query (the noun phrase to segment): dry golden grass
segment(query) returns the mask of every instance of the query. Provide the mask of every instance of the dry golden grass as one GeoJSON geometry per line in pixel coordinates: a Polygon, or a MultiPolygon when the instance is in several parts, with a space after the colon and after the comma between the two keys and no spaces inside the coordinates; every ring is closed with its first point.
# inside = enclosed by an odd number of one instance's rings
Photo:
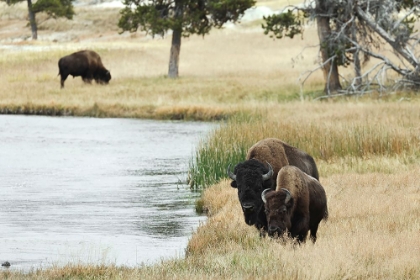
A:
{"type": "MultiPolygon", "coordinates": [[[[206,190],[203,196],[211,217],[207,223],[199,228],[189,243],[190,258],[201,260],[197,263],[217,265],[219,257],[225,260],[221,262],[228,266],[227,271],[235,270],[232,279],[248,278],[281,279],[418,279],[420,275],[420,224],[418,218],[420,214],[420,191],[416,174],[420,174],[419,165],[414,169],[396,174],[380,174],[382,173],[334,175],[327,178],[321,178],[321,182],[326,190],[330,215],[328,221],[320,223],[319,237],[315,246],[309,242],[303,246],[293,248],[269,239],[258,240],[256,230],[244,224],[235,189],[231,188],[227,180],[206,190]],[[238,262],[234,264],[235,256],[238,262]]],[[[221,274],[222,279],[231,279],[229,272],[221,274]]]]}

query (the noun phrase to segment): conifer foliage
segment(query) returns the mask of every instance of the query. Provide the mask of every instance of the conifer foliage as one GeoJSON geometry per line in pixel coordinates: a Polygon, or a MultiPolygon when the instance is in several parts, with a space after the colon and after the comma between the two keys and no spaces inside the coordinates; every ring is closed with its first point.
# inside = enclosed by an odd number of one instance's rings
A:
{"type": "Polygon", "coordinates": [[[255,4],[255,0],[124,0],[125,7],[120,13],[121,15],[118,26],[124,31],[135,32],[139,30],[147,33],[153,36],[164,36],[172,31],[172,41],[170,55],[168,77],[175,78],[179,76],[178,68],[181,43],[181,38],[190,36],[194,34],[204,36],[208,34],[212,28],[221,28],[225,23],[230,22],[234,23],[239,21],[247,9],[251,8],[255,4]]]}
{"type": "Polygon", "coordinates": [[[74,8],[73,10],[72,0],[38,0],[34,2],[31,0],[0,0],[5,2],[9,5],[14,5],[14,4],[26,1],[28,6],[28,14],[29,22],[31,27],[32,35],[32,40],[37,40],[38,35],[37,34],[37,29],[36,14],[44,12],[50,17],[54,18],[63,17],[68,19],[72,19],[74,14],[74,8]]]}

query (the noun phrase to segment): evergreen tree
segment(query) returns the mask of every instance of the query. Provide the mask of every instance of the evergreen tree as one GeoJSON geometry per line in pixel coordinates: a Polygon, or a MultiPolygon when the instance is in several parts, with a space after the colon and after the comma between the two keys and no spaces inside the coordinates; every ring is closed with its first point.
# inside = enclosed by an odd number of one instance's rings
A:
{"type": "Polygon", "coordinates": [[[32,35],[32,39],[37,40],[37,31],[36,14],[43,12],[47,13],[52,18],[64,17],[68,19],[72,19],[73,15],[75,14],[73,9],[72,0],[38,0],[33,3],[32,0],[0,0],[6,2],[9,6],[20,2],[27,1],[28,9],[28,14],[29,22],[31,27],[32,35]]]}
{"type": "Polygon", "coordinates": [[[121,15],[118,26],[124,31],[136,32],[138,29],[154,36],[158,35],[163,36],[171,31],[172,33],[172,39],[169,64],[168,77],[173,78],[179,77],[178,67],[181,43],[181,38],[190,36],[194,34],[204,36],[209,33],[212,27],[220,28],[227,22],[237,22],[243,15],[246,10],[255,4],[255,0],[124,0],[125,8],[121,11],[121,15]]]}

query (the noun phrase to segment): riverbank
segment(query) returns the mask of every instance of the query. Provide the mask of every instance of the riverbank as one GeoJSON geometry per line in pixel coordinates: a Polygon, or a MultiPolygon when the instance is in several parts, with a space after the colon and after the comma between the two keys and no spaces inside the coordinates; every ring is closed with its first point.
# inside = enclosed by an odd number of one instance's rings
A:
{"type": "Polygon", "coordinates": [[[420,197],[417,179],[413,174],[419,174],[420,168],[416,168],[394,174],[383,174],[379,173],[336,175],[320,179],[328,194],[330,215],[328,221],[319,225],[317,244],[308,243],[298,247],[283,244],[274,240],[260,238],[257,231],[244,223],[235,191],[226,179],[206,190],[204,197],[210,217],[206,223],[200,226],[189,242],[186,258],[163,261],[155,265],[132,268],[100,265],[86,266],[76,264],[45,270],[34,270],[31,274],[25,275],[4,271],[0,274],[3,279],[190,279],[380,279],[416,279],[420,278],[419,257],[418,253],[420,248],[418,217],[420,213],[418,203],[420,197]]]}

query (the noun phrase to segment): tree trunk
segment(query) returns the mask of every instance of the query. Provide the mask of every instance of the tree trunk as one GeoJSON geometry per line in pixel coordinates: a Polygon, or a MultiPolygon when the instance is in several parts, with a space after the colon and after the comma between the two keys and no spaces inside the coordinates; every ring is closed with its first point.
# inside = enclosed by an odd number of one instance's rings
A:
{"type": "Polygon", "coordinates": [[[323,0],[317,0],[316,3],[318,12],[317,13],[318,15],[316,20],[317,24],[318,35],[320,43],[320,49],[323,66],[322,68],[324,76],[325,84],[324,92],[328,95],[342,89],[339,79],[339,75],[338,68],[337,64],[334,59],[329,61],[329,57],[327,45],[328,43],[328,39],[331,34],[331,29],[329,23],[330,20],[329,17],[321,16],[321,14],[326,14],[323,0]]]}
{"type": "Polygon", "coordinates": [[[179,59],[181,43],[182,30],[182,26],[183,8],[181,0],[175,0],[175,12],[174,19],[178,24],[174,25],[176,26],[173,30],[171,48],[170,53],[170,57],[168,75],[169,78],[177,78],[179,75],[178,68],[179,70],[179,59]]]}
{"type": "Polygon", "coordinates": [[[178,29],[177,30],[173,30],[172,39],[172,41],[170,53],[170,57],[168,75],[169,78],[177,78],[179,75],[179,70],[178,72],[179,66],[179,59],[181,43],[181,37],[182,31],[178,29]]]}
{"type": "Polygon", "coordinates": [[[33,40],[37,40],[37,27],[35,18],[35,14],[33,11],[32,6],[32,2],[31,0],[27,0],[28,8],[28,13],[30,25],[31,25],[32,37],[33,40]]]}
{"type": "MultiPolygon", "coordinates": [[[[362,77],[360,57],[360,49],[357,47],[354,53],[353,57],[354,61],[355,75],[355,83],[354,83],[356,88],[360,87],[360,86],[362,83],[362,77]]],[[[356,22],[354,21],[351,27],[352,36],[352,40],[355,42],[357,42],[357,37],[356,22]]]]}

